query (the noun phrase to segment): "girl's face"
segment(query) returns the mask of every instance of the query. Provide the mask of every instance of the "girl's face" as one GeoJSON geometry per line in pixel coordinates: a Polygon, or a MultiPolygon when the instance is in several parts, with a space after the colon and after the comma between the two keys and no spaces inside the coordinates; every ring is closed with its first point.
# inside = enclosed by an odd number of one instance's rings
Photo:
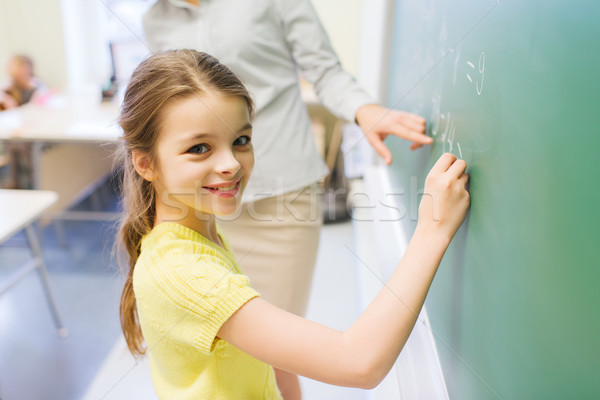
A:
{"type": "Polygon", "coordinates": [[[242,193],[249,179],[254,163],[254,154],[251,142],[252,129],[247,104],[242,97],[206,93],[202,95],[195,95],[170,103],[162,112],[162,124],[157,142],[152,182],[156,191],[157,212],[161,201],[171,217],[181,214],[181,219],[198,218],[203,214],[226,215],[233,214],[241,202],[242,193]]]}

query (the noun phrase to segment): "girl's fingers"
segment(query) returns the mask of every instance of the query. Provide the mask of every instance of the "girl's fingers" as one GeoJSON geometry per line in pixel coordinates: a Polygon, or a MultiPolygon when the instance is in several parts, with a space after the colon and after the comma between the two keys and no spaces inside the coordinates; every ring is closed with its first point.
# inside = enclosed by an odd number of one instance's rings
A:
{"type": "Polygon", "coordinates": [[[457,158],[451,153],[444,153],[436,162],[432,168],[429,174],[441,174],[447,171],[452,164],[454,163],[457,158]]]}
{"type": "Polygon", "coordinates": [[[455,161],[452,164],[447,170],[447,174],[452,178],[459,179],[465,171],[467,166],[465,161],[461,159],[456,159],[455,157],[455,161]]]}

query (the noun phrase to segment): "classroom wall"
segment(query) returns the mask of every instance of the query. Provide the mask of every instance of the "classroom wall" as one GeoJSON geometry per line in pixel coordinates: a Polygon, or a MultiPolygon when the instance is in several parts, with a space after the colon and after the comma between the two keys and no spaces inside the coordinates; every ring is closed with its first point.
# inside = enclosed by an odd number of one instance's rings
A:
{"type": "Polygon", "coordinates": [[[29,55],[35,60],[37,75],[48,85],[54,87],[63,87],[68,83],[63,35],[63,28],[61,10],[61,0],[46,0],[24,1],[0,0],[0,33],[3,37],[0,41],[0,81],[6,81],[6,65],[11,56],[16,53],[25,53],[29,55]]]}
{"type": "Polygon", "coordinates": [[[97,87],[107,81],[110,76],[110,62],[104,22],[104,3],[94,0],[34,0],[18,2],[7,0],[0,0],[0,56],[0,84],[4,84],[8,79],[6,75],[6,66],[12,55],[19,53],[27,54],[34,59],[36,66],[36,74],[50,88],[68,88],[76,91],[91,85],[97,87]]]}
{"type": "MultiPolygon", "coordinates": [[[[6,56],[8,53],[8,41],[4,39],[7,37],[7,33],[6,24],[4,24],[4,16],[6,15],[5,8],[5,0],[1,0],[0,3],[0,38],[3,38],[0,41],[0,67],[6,65],[7,61],[6,56]]],[[[3,85],[6,78],[3,73],[0,73],[0,85],[3,85]]]]}
{"type": "Polygon", "coordinates": [[[359,53],[359,40],[361,33],[361,22],[360,13],[363,4],[367,0],[313,0],[312,2],[316,11],[320,18],[328,34],[333,46],[339,57],[344,68],[349,72],[356,76],[358,67],[359,53]]]}
{"type": "MultiPolygon", "coordinates": [[[[92,84],[102,84],[109,76],[109,57],[108,50],[104,45],[107,41],[107,33],[103,14],[105,6],[101,2],[93,0],[38,0],[22,1],[0,0],[0,85],[7,80],[5,71],[9,58],[16,53],[26,53],[34,58],[38,75],[49,87],[79,87],[92,84]]],[[[360,11],[364,0],[320,0],[312,2],[344,67],[351,73],[356,75],[358,62],[360,27],[360,11]],[[341,12],[345,18],[339,18],[341,12]]]]}

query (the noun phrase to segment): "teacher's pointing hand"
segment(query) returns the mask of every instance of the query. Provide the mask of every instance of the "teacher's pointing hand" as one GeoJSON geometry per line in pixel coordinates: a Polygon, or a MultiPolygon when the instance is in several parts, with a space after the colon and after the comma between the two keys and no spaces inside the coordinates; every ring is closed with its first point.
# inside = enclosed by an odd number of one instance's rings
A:
{"type": "Polygon", "coordinates": [[[425,135],[426,122],[425,118],[415,114],[391,109],[375,104],[369,104],[359,108],[356,114],[356,121],[362,130],[371,145],[384,160],[387,165],[390,165],[392,161],[392,155],[390,150],[383,142],[388,135],[393,135],[412,142],[410,149],[414,150],[428,144],[433,143],[433,139],[425,135]]]}

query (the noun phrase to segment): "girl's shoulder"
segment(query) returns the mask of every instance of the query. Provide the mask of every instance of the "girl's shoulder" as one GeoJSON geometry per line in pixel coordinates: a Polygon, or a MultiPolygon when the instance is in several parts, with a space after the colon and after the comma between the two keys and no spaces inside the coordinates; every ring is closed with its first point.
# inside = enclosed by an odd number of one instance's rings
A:
{"type": "Polygon", "coordinates": [[[217,254],[211,254],[204,251],[197,251],[197,245],[184,244],[175,246],[160,248],[155,251],[142,252],[135,267],[133,279],[134,291],[141,304],[150,301],[151,304],[160,304],[187,309],[193,308],[199,303],[215,305],[228,302],[233,297],[240,293],[254,296],[259,295],[251,287],[249,278],[241,273],[224,257],[217,254]]]}
{"type": "Polygon", "coordinates": [[[205,244],[191,241],[174,237],[167,241],[161,241],[155,246],[145,246],[142,250],[138,259],[138,264],[149,264],[149,266],[161,266],[167,268],[171,268],[190,269],[198,271],[205,271],[209,272],[214,271],[235,269],[235,262],[225,255],[225,250],[221,251],[205,244]]]}
{"type": "Polygon", "coordinates": [[[198,233],[181,225],[168,223],[156,226],[151,232],[142,239],[141,250],[135,269],[149,273],[166,277],[186,279],[202,279],[206,282],[220,279],[226,274],[239,274],[233,254],[229,251],[217,245],[198,233]]]}

